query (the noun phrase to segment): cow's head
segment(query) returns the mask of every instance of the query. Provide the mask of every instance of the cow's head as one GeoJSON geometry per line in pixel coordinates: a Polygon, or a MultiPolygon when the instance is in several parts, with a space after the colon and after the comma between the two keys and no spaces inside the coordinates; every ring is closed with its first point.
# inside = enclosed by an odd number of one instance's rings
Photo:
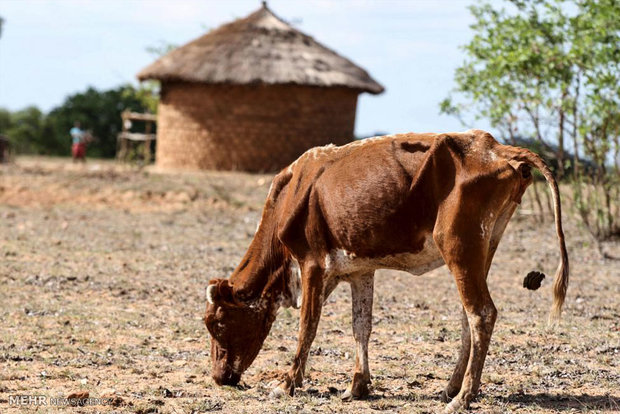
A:
{"type": "Polygon", "coordinates": [[[256,303],[248,304],[236,297],[232,287],[227,279],[212,279],[207,288],[207,305],[204,320],[211,337],[212,377],[218,385],[236,385],[239,381],[242,374],[253,362],[260,350],[275,317],[274,307],[267,300],[262,298],[256,303]]]}

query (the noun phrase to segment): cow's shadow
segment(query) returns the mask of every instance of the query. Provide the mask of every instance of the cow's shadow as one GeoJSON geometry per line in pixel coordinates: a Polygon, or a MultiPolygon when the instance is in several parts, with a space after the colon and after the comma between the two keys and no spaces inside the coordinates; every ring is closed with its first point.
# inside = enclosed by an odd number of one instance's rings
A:
{"type": "Polygon", "coordinates": [[[572,411],[576,410],[589,412],[594,410],[599,411],[615,411],[620,410],[620,397],[612,395],[594,395],[582,394],[578,395],[566,394],[549,394],[545,393],[531,394],[516,393],[506,396],[499,396],[494,398],[498,401],[510,405],[528,406],[533,405],[546,409],[550,409],[558,411],[572,411]]]}
{"type": "MultiPolygon", "coordinates": [[[[556,394],[540,393],[534,394],[514,393],[506,396],[494,395],[492,399],[500,405],[516,410],[529,407],[539,407],[543,409],[556,411],[589,412],[593,411],[602,412],[620,411],[620,396],[616,395],[563,394],[556,394]]],[[[387,398],[410,401],[431,400],[440,400],[440,394],[428,394],[421,392],[405,392],[404,394],[392,395],[387,398]]],[[[341,395],[344,390],[330,387],[330,391],[321,392],[314,388],[296,390],[296,395],[302,395],[329,399],[341,395]]],[[[375,390],[364,400],[372,402],[384,399],[381,390],[375,390]]],[[[476,406],[483,395],[479,395],[472,403],[472,410],[476,412],[476,406]]]]}
{"type": "MultiPolygon", "coordinates": [[[[539,407],[546,410],[581,412],[589,412],[593,411],[602,412],[617,412],[620,408],[620,397],[612,395],[597,395],[581,394],[577,395],[569,394],[549,394],[545,393],[531,394],[516,393],[505,396],[494,396],[493,398],[499,405],[503,405],[515,410],[515,412],[518,408],[539,407]]],[[[414,401],[418,400],[440,400],[439,394],[433,395],[412,392],[412,393],[390,396],[389,398],[400,400],[414,401]]],[[[370,401],[380,400],[386,397],[373,393],[365,400],[370,401]]],[[[472,403],[472,409],[475,413],[477,403],[480,396],[472,403]]],[[[325,393],[322,397],[329,398],[329,393],[325,393]]]]}

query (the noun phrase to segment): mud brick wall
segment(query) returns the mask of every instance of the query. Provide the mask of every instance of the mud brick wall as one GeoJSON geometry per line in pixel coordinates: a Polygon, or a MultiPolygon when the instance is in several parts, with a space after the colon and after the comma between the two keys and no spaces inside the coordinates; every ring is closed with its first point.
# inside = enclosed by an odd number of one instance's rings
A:
{"type": "Polygon", "coordinates": [[[290,85],[215,85],[180,83],[165,83],[162,87],[161,99],[158,111],[158,123],[156,163],[161,168],[179,168],[225,170],[239,170],[255,172],[277,171],[287,165],[309,148],[330,143],[341,145],[353,140],[356,107],[358,91],[346,88],[325,88],[290,85]]]}

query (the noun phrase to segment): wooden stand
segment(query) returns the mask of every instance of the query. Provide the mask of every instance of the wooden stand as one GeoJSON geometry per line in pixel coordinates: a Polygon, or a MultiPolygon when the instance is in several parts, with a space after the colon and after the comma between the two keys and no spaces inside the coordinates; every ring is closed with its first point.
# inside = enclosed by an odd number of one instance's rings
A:
{"type": "Polygon", "coordinates": [[[137,160],[147,164],[152,162],[151,142],[156,140],[156,134],[151,133],[156,122],[156,115],[125,111],[121,114],[123,131],[117,135],[117,148],[116,159],[121,162],[127,162],[131,161],[132,155],[132,149],[136,149],[137,160]],[[130,132],[132,125],[132,121],[141,121],[145,122],[145,133],[134,133],[130,132]],[[142,158],[138,157],[142,154],[142,158]]]}

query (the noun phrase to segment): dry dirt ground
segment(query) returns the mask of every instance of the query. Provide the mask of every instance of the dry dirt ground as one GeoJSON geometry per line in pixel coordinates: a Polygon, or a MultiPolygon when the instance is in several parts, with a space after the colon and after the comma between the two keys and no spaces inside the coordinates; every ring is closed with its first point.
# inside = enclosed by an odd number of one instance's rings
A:
{"type": "MultiPolygon", "coordinates": [[[[338,398],[349,382],[354,362],[354,343],[351,332],[350,293],[348,285],[339,286],[327,303],[309,361],[308,380],[295,397],[274,401],[268,399],[269,385],[288,365],[295,350],[299,310],[281,310],[261,353],[238,387],[216,387],[210,376],[209,338],[202,321],[205,287],[210,278],[228,276],[239,261],[254,232],[272,176],[214,172],[165,174],[121,168],[109,162],[91,161],[85,166],[74,166],[67,159],[20,158],[16,164],[0,167],[0,412],[57,412],[58,406],[11,406],[11,395],[42,395],[48,399],[87,391],[92,398],[107,397],[110,404],[65,409],[72,412],[201,413],[395,412],[410,413],[435,412],[444,407],[437,397],[455,364],[460,332],[460,307],[452,278],[444,266],[419,278],[395,271],[379,271],[376,280],[373,333],[370,348],[372,395],[369,400],[344,403],[338,398]]],[[[565,226],[573,271],[562,324],[552,331],[545,328],[551,298],[549,276],[537,292],[522,289],[523,275],[536,268],[552,276],[559,257],[552,221],[537,223],[532,215],[529,194],[505,233],[488,278],[499,316],[483,375],[483,385],[471,411],[491,413],[620,412],[620,263],[602,260],[567,208],[565,226]]],[[[609,244],[608,251],[620,256],[619,244],[609,244]]]]}

